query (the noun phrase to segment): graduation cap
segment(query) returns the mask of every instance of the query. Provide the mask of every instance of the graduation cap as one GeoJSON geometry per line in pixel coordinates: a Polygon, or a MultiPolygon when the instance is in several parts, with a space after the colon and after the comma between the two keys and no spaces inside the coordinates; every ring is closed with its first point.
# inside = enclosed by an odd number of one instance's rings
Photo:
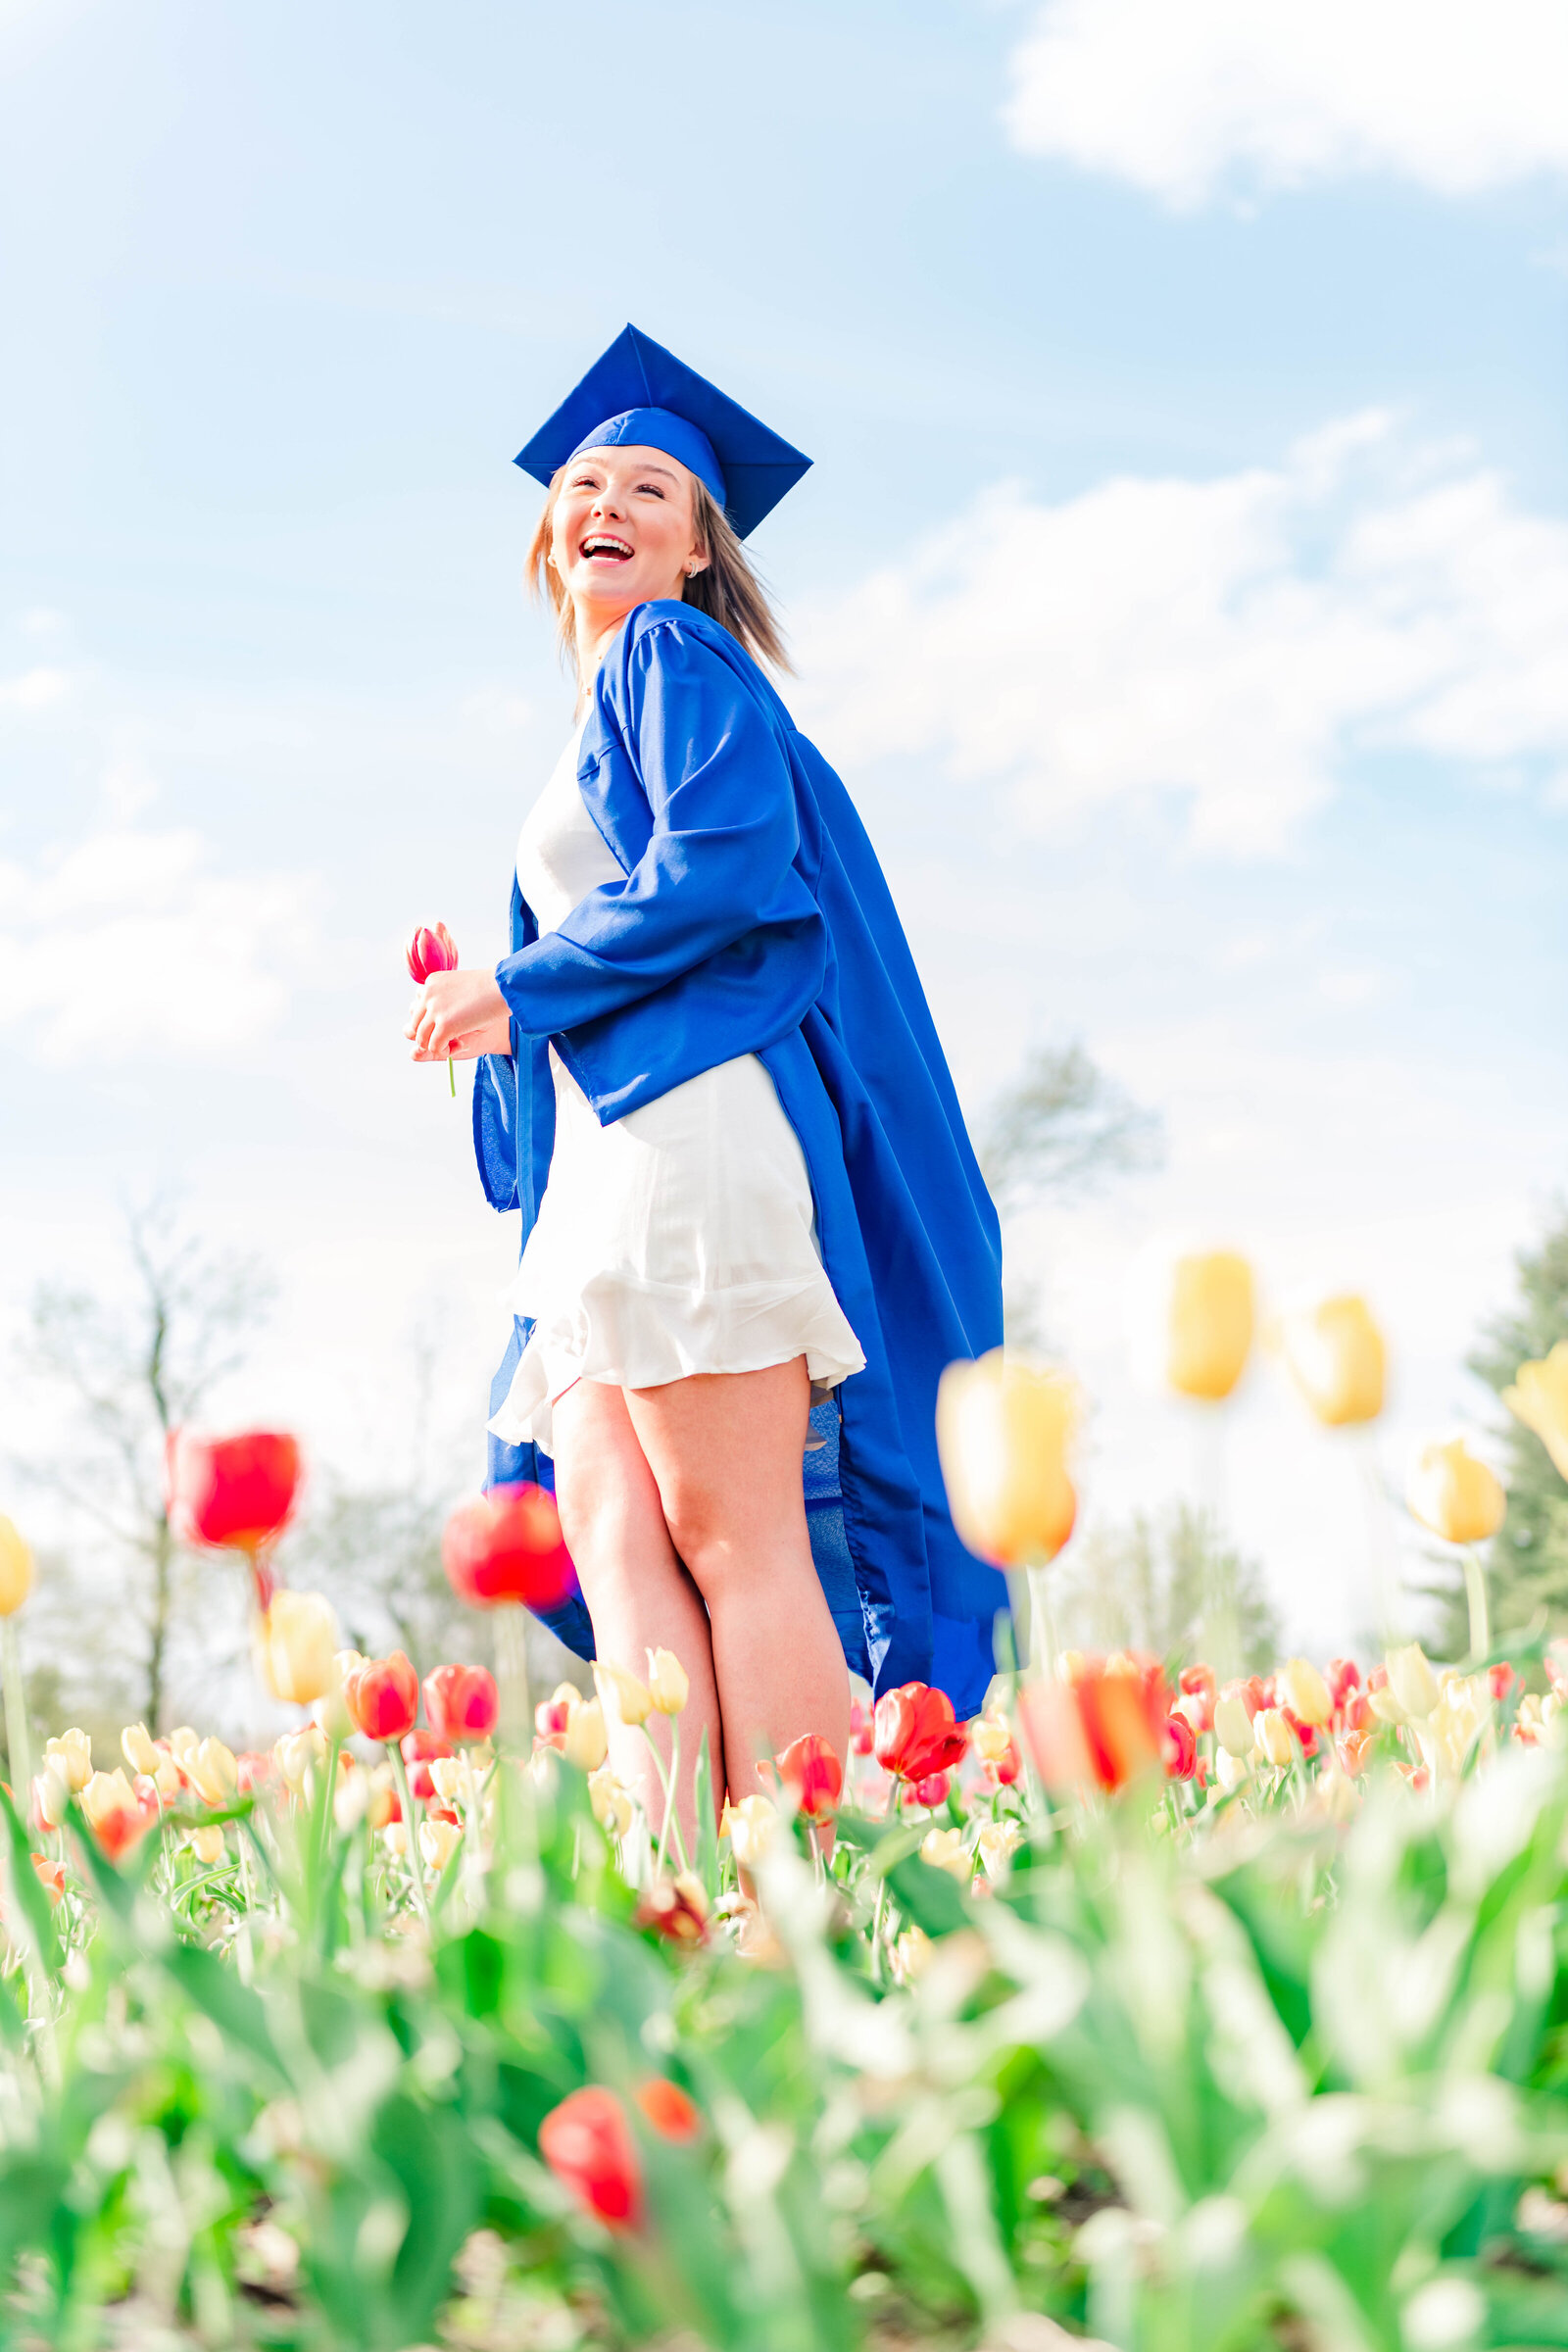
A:
{"type": "Polygon", "coordinates": [[[726,514],[737,535],[744,539],[809,467],[811,461],[649,336],[628,323],[514,461],[547,487],[559,467],[587,450],[621,445],[654,447],[677,460],[702,481],[726,514]]]}

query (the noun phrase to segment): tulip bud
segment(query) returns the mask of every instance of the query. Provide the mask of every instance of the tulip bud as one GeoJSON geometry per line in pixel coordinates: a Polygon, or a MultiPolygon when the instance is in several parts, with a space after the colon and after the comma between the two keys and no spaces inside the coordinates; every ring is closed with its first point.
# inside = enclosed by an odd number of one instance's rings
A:
{"type": "Polygon", "coordinates": [[[680,2086],[663,2077],[655,2077],[642,2083],[635,2092],[636,2102],[649,2126],[662,2137],[677,2143],[691,2142],[700,2138],[702,2132],[701,2115],[694,2102],[680,2086]]]}
{"type": "Polygon", "coordinates": [[[1489,1540],[1501,1525],[1506,1511],[1506,1494],[1491,1469],[1471,1454],[1461,1439],[1443,1445],[1427,1445],[1414,1457],[1406,1483],[1406,1503],[1413,1516],[1446,1541],[1460,1545],[1489,1540]]]}
{"type": "Polygon", "coordinates": [[[1280,1695],[1285,1706],[1304,1724],[1319,1728],[1330,1724],[1334,1713],[1334,1703],[1324,1679],[1307,1660],[1298,1657],[1289,1660],[1278,1676],[1280,1695]]]}
{"type": "Polygon", "coordinates": [[[559,1512],[553,1494],[532,1484],[500,1485],[458,1507],[449,1518],[443,1536],[442,1556],[447,1578],[458,1597],[480,1608],[517,1600],[534,1609],[553,1607],[575,1589],[575,1573],[561,1533],[559,1512]]]}
{"type": "Polygon", "coordinates": [[[308,1705],[335,1689],[334,1655],[339,1640],[336,1618],[329,1602],[319,1593],[276,1591],[259,1628],[258,1644],[263,1681],[273,1696],[289,1704],[308,1705]]]}
{"type": "Polygon", "coordinates": [[[837,1813],[842,1792],[843,1775],[841,1763],[831,1743],[817,1735],[808,1733],[793,1742],[774,1759],[780,1783],[805,1820],[818,1824],[832,1821],[837,1813]]]}
{"type": "Polygon", "coordinates": [[[901,1933],[894,1944],[891,1957],[895,1979],[902,1986],[907,1986],[918,1981],[930,1964],[934,1949],[931,1939],[917,1925],[912,1925],[901,1933]]]}
{"type": "Polygon", "coordinates": [[[1558,1340],[1544,1359],[1520,1364],[1513,1385],[1502,1392],[1502,1401],[1514,1415],[1540,1439],[1559,1474],[1568,1480],[1568,1340],[1558,1340]]]}
{"type": "Polygon", "coordinates": [[[964,1848],[962,1829],[934,1827],[927,1832],[919,1850],[921,1860],[930,1866],[945,1871],[966,1885],[972,1876],[972,1862],[964,1848]]]}
{"type": "Polygon", "coordinates": [[[420,986],[432,973],[458,969],[459,956],[452,935],[445,924],[439,922],[432,927],[419,926],[415,929],[406,949],[406,961],[411,977],[420,986]]]}
{"type": "Polygon", "coordinates": [[[876,1761],[895,1778],[914,1783],[948,1771],[960,1761],[968,1746],[968,1726],[957,1724],[951,1699],[943,1690],[919,1683],[909,1683],[881,1694],[873,1712],[873,1739],[876,1761]]]}
{"type": "Polygon", "coordinates": [[[64,1896],[66,1880],[65,1865],[41,1853],[33,1852],[29,1858],[36,1877],[45,1889],[52,1907],[57,1906],[64,1896]]]}
{"type": "MultiPolygon", "coordinates": [[[[1405,1719],[1418,1723],[1426,1721],[1440,1702],[1441,1690],[1432,1667],[1419,1642],[1412,1642],[1387,1653],[1388,1690],[1405,1719]]],[[[1375,1690],[1372,1694],[1374,1707],[1382,1714],[1378,1702],[1384,1693],[1375,1690]]]]}
{"type": "Polygon", "coordinates": [[[1238,1761],[1250,1756],[1253,1743],[1252,1717],[1239,1691],[1229,1687],[1216,1702],[1214,1713],[1214,1729],[1220,1751],[1238,1761]]]}
{"type": "Polygon", "coordinates": [[[90,1736],[78,1727],[72,1727],[60,1736],[46,1740],[45,1749],[46,1760],[56,1764],[65,1783],[74,1792],[81,1793],[93,1773],[90,1736]]]}
{"type": "Polygon", "coordinates": [[[1371,1734],[1363,1732],[1347,1732],[1338,1741],[1338,1753],[1345,1772],[1351,1778],[1359,1777],[1368,1768],[1371,1734]]]}
{"type": "Polygon", "coordinates": [[[606,1717],[627,1728],[634,1728],[643,1724],[653,1710],[654,1702],[651,1692],[637,1678],[619,1666],[596,1661],[593,1666],[595,1686],[606,1717]]]}
{"type": "Polygon", "coordinates": [[[42,1831],[58,1832],[64,1825],[72,1791],[57,1760],[51,1759],[33,1780],[31,1786],[31,1818],[35,1827],[42,1831]]]}
{"type": "Polygon", "coordinates": [[[216,1866],[223,1859],[226,1849],[223,1828],[220,1825],[204,1825],[193,1830],[190,1834],[191,1844],[199,1860],[207,1867],[216,1866]]]}
{"type": "Polygon", "coordinates": [[[297,1794],[304,1792],[312,1770],[324,1762],[328,1745],[318,1726],[310,1724],[296,1734],[280,1736],[272,1751],[278,1770],[286,1786],[297,1794]]]}
{"type": "Polygon", "coordinates": [[[1281,1338],[1288,1368],[1315,1416],[1327,1427],[1369,1423],[1383,1411],[1387,1355],[1383,1338],[1364,1299],[1354,1295],[1327,1298],[1308,1309],[1289,1313],[1282,1319],[1281,1338]]]}
{"type": "Polygon", "coordinates": [[[977,1850],[988,1878],[996,1879],[1004,1875],[1013,1852],[1021,1841],[1022,1832],[1017,1821],[1010,1819],[983,1822],[977,1836],[977,1850]]]}
{"type": "Polygon", "coordinates": [[[1178,1689],[1183,1700],[1197,1703],[1183,1707],[1198,1734],[1211,1732],[1217,1692],[1217,1679],[1212,1668],[1203,1662],[1182,1669],[1178,1679],[1178,1689]]]}
{"type": "Polygon", "coordinates": [[[255,1431],[217,1441],[185,1429],[171,1430],[165,1450],[165,1490],[171,1524],[183,1543],[238,1548],[252,1557],[283,1528],[293,1507],[302,1475],[298,1443],[289,1435],[255,1431]]]}
{"type": "Polygon", "coordinates": [[[418,1839],[420,1851],[426,1865],[438,1874],[444,1870],[462,1840],[462,1828],[445,1819],[427,1818],[419,1824],[418,1839]]]}
{"type": "Polygon", "coordinates": [[[1193,1778],[1197,1767],[1197,1734],[1185,1715],[1173,1708],[1167,1719],[1163,1732],[1163,1761],[1167,1779],[1186,1781],[1193,1778]]]}
{"type": "Polygon", "coordinates": [[[1230,1396],[1253,1348],[1253,1330],[1257,1321],[1251,1266],[1232,1249],[1210,1249],[1167,1263],[1155,1299],[1163,1311],[1163,1376],[1179,1397],[1196,1397],[1206,1405],[1230,1396]]]}
{"type": "MultiPolygon", "coordinates": [[[[1216,1758],[1216,1776],[1220,1788],[1227,1793],[1244,1784],[1250,1776],[1250,1767],[1246,1756],[1236,1753],[1221,1743],[1216,1758]]],[[[1249,1738],[1250,1738],[1250,1722],[1249,1721],[1249,1738]]]]}
{"type": "Polygon", "coordinates": [[[417,1674],[405,1652],[395,1650],[384,1658],[370,1660],[351,1675],[343,1690],[345,1705],[358,1730],[367,1738],[385,1742],[400,1740],[413,1727],[418,1710],[419,1687],[417,1674]]]}
{"type": "Polygon", "coordinates": [[[633,1809],[630,1796],[607,1763],[588,1775],[588,1788],[590,1800],[596,1820],[617,1838],[623,1838],[630,1829],[633,1809]]]}
{"type": "Polygon", "coordinates": [[[158,1745],[142,1724],[123,1727],[121,1737],[122,1753],[133,1773],[140,1773],[155,1777],[164,1759],[158,1745]]]}
{"type": "Polygon", "coordinates": [[[19,1610],[27,1596],[33,1581],[34,1563],[30,1549],[12,1520],[0,1513],[0,1618],[8,1618],[19,1610]]]}
{"type": "Polygon", "coordinates": [[[611,2229],[636,2229],[642,2213],[641,2169],[624,2112],[612,2091],[592,2084],[573,2092],[545,2117],[538,2130],[538,2146],[545,2163],[584,2208],[611,2229]]]}
{"type": "Polygon", "coordinates": [[[608,1754],[608,1742],[603,1706],[597,1699],[580,1702],[573,1710],[563,1738],[561,1751],[566,1762],[586,1774],[591,1774],[604,1765],[608,1754]]]}
{"type": "Polygon", "coordinates": [[[743,1869],[754,1869],[760,1863],[769,1849],[778,1831],[779,1817],[775,1807],[764,1795],[754,1794],[725,1805],[720,1824],[720,1835],[729,1837],[736,1865],[743,1869]]]}
{"type": "Polygon", "coordinates": [[[1266,1762],[1277,1768],[1286,1768],[1294,1762],[1298,1751],[1289,1723],[1278,1708],[1259,1709],[1252,1726],[1254,1741],[1258,1752],[1266,1762]]]}
{"type": "Polygon", "coordinates": [[[1078,1501],[1069,1471],[1069,1453],[1079,1414],[1078,1389],[1067,1377],[994,1348],[973,1362],[954,1361],[942,1374],[937,1396],[936,1430],[942,1471],[956,1529],[964,1544],[977,1555],[1003,1567],[1039,1566],[1054,1560],[1072,1533],[1078,1501]]]}
{"type": "Polygon", "coordinates": [[[228,1804],[238,1789],[237,1768],[235,1756],[220,1740],[210,1736],[200,1741],[186,1767],[189,1778],[204,1801],[212,1807],[220,1807],[228,1804]]]}
{"type": "Polygon", "coordinates": [[[437,1667],[425,1678],[423,1687],[427,1718],[432,1731],[455,1745],[486,1740],[495,1730],[499,1711],[499,1693],[495,1678],[482,1666],[450,1664],[437,1667]]]}
{"type": "Polygon", "coordinates": [[[573,1711],[582,1701],[582,1695],[573,1684],[562,1682],[549,1699],[538,1701],[535,1707],[535,1724],[538,1737],[547,1741],[557,1740],[565,1731],[573,1711]]]}
{"type": "Polygon", "coordinates": [[[138,1775],[134,1783],[127,1782],[123,1769],[117,1767],[112,1773],[93,1772],[79,1792],[82,1810],[101,1847],[111,1861],[117,1862],[136,1844],[158,1821],[160,1808],[156,1791],[149,1778],[138,1775]]]}
{"type": "Polygon", "coordinates": [[[469,1794],[469,1769],[463,1760],[453,1755],[430,1759],[427,1768],[433,1796],[445,1805],[456,1805],[469,1794]]]}
{"type": "Polygon", "coordinates": [[[689,1679],[678,1658],[668,1648],[648,1649],[649,1673],[648,1687],[654,1709],[672,1717],[682,1712],[689,1698],[689,1679]]]}

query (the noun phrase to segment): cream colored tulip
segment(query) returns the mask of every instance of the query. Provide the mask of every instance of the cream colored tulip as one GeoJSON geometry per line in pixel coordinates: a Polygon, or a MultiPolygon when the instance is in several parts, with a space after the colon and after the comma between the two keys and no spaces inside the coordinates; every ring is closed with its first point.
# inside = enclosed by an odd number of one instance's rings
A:
{"type": "Polygon", "coordinates": [[[935,1947],[927,1935],[915,1924],[903,1931],[894,1943],[891,1956],[894,1975],[899,1984],[906,1986],[916,1983],[925,1972],[933,1956],[935,1947]]]}
{"type": "Polygon", "coordinates": [[[197,1750],[200,1735],[189,1725],[177,1727],[168,1735],[167,1743],[170,1751],[182,1771],[189,1775],[189,1762],[197,1750]]]}
{"type": "Polygon", "coordinates": [[[1479,1740],[1488,1744],[1492,1719],[1491,1695],[1487,1676],[1445,1675],[1438,1703],[1427,1721],[1423,1734],[1423,1750],[1446,1779],[1458,1780],[1474,1743],[1479,1740]]]}
{"type": "Polygon", "coordinates": [[[133,1773],[141,1773],[156,1778],[160,1765],[167,1760],[144,1725],[136,1724],[122,1728],[121,1739],[122,1753],[133,1773]]]}
{"type": "Polygon", "coordinates": [[[445,1820],[427,1818],[420,1823],[418,1839],[420,1851],[426,1865],[438,1874],[444,1870],[462,1841],[463,1833],[458,1826],[445,1820]]]}
{"type": "Polygon", "coordinates": [[[307,1706],[335,1690],[337,1679],[333,1656],[340,1643],[336,1618],[329,1602],[318,1593],[284,1589],[275,1593],[260,1629],[263,1678],[273,1695],[286,1703],[307,1706]]]}
{"type": "Polygon", "coordinates": [[[1012,1854],[1020,1843],[1022,1835],[1019,1823],[1009,1817],[999,1820],[985,1822],[977,1834],[977,1851],[989,1879],[997,1879],[1006,1874],[1012,1854]]]}
{"type": "Polygon", "coordinates": [[[80,1793],[93,1774],[90,1736],[78,1727],[71,1727],[60,1737],[48,1739],[45,1745],[45,1760],[56,1763],[67,1785],[74,1792],[80,1793]]]}
{"type": "Polygon", "coordinates": [[[633,1811],[631,1796],[607,1763],[589,1775],[588,1786],[590,1800],[596,1820],[617,1838],[625,1837],[631,1826],[633,1811]]]}
{"type": "Polygon", "coordinates": [[[49,1831],[58,1831],[64,1826],[72,1790],[57,1759],[48,1759],[40,1772],[32,1780],[32,1809],[40,1827],[49,1831]]]}
{"type": "Polygon", "coordinates": [[[1368,1423],[1382,1412],[1385,1396],[1387,1363],[1385,1340],[1364,1298],[1353,1294],[1326,1298],[1311,1307],[1285,1314],[1279,1327],[1286,1362],[1295,1381],[1313,1413],[1327,1427],[1368,1423]]]}
{"type": "Polygon", "coordinates": [[[1221,1751],[1240,1761],[1250,1755],[1253,1744],[1253,1720],[1241,1696],[1235,1690],[1220,1695],[1215,1704],[1214,1725],[1216,1739],[1221,1751]]]}
{"type": "Polygon", "coordinates": [[[752,1794],[735,1803],[725,1804],[720,1825],[720,1835],[729,1837],[736,1864],[743,1869],[754,1869],[762,1861],[778,1832],[779,1816],[775,1806],[763,1795],[752,1794]]]}
{"type": "Polygon", "coordinates": [[[1502,1392],[1502,1400],[1511,1412],[1541,1440],[1559,1474],[1568,1480],[1568,1340],[1559,1340],[1544,1358],[1520,1364],[1513,1385],[1502,1392]]]}
{"type": "Polygon", "coordinates": [[[1301,1722],[1319,1728],[1327,1726],[1333,1719],[1333,1701],[1322,1676],[1308,1660],[1298,1657],[1288,1661],[1277,1676],[1277,1687],[1284,1704],[1301,1722]]]}
{"type": "Polygon", "coordinates": [[[407,1855],[409,1849],[408,1827],[401,1819],[385,1824],[378,1833],[387,1852],[399,1858],[407,1855]]]}
{"type": "Polygon", "coordinates": [[[214,1807],[223,1806],[233,1798],[237,1789],[237,1767],[234,1755],[224,1742],[215,1737],[209,1737],[200,1740],[185,1767],[189,1778],[205,1802],[214,1807]]]}
{"type": "Polygon", "coordinates": [[[1178,1394],[1207,1402],[1229,1397],[1246,1370],[1255,1332],[1255,1301],[1252,1272],[1247,1260],[1236,1252],[1221,1250],[1179,1256],[1171,1266],[1165,1306],[1164,1368],[1166,1381],[1178,1394]]]}
{"type": "Polygon", "coordinates": [[[1282,1769],[1289,1767],[1299,1752],[1289,1723],[1279,1708],[1261,1708],[1254,1719],[1252,1728],[1256,1752],[1271,1766],[1282,1769]]]}
{"type": "Polygon", "coordinates": [[[571,1711],[563,1740],[562,1754],[567,1762],[586,1774],[591,1774],[605,1763],[608,1752],[608,1740],[604,1710],[598,1698],[578,1703],[571,1711]]]}
{"type": "Polygon", "coordinates": [[[34,1576],[34,1562],[30,1548],[11,1519],[0,1513],[0,1617],[10,1617],[20,1609],[30,1592],[34,1576]]]}
{"type": "Polygon", "coordinates": [[[643,1724],[654,1708],[653,1694],[636,1677],[623,1668],[610,1663],[596,1661],[592,1668],[597,1693],[607,1721],[614,1721],[629,1729],[643,1724]]]}
{"type": "Polygon", "coordinates": [[[1432,1444],[1420,1448],[1413,1459],[1406,1484],[1406,1503],[1413,1516],[1446,1541],[1461,1546],[1489,1540],[1502,1524],[1506,1509],[1505,1491],[1488,1466],[1471,1454],[1461,1439],[1443,1444],[1432,1444]]]}
{"type": "Polygon", "coordinates": [[[936,1431],[943,1475],[956,1532],[972,1553],[1004,1567],[1041,1566],[1054,1558],[1072,1534],[1078,1502],[1070,1472],[1070,1456],[1080,1413],[1077,1386],[1066,1376],[995,1348],[976,1360],[952,1362],[941,1375],[936,1405],[936,1431]]]}
{"type": "Polygon", "coordinates": [[[471,1786],[466,1764],[461,1756],[432,1759],[428,1767],[432,1785],[440,1801],[453,1807],[471,1795],[471,1786]]]}
{"type": "Polygon", "coordinates": [[[220,1825],[205,1825],[190,1832],[191,1843],[199,1860],[206,1866],[214,1867],[223,1859],[226,1850],[223,1828],[220,1825]]]}
{"type": "Polygon", "coordinates": [[[296,1733],[282,1736],[274,1743],[272,1752],[282,1778],[289,1788],[298,1793],[305,1791],[310,1774],[325,1760],[328,1743],[318,1726],[311,1724],[296,1733]]]}
{"type": "Polygon", "coordinates": [[[332,1658],[332,1684],[314,1703],[313,1712],[318,1725],[328,1740],[343,1742],[353,1738],[358,1728],[348,1710],[344,1693],[350,1676],[368,1662],[364,1654],[355,1648],[347,1647],[336,1650],[332,1658]]]}
{"type": "MultiPolygon", "coordinates": [[[[1216,1755],[1216,1776],[1220,1788],[1227,1793],[1243,1785],[1251,1776],[1247,1754],[1236,1752],[1221,1744],[1216,1755]]],[[[1248,1724],[1249,1738],[1250,1740],[1250,1723],[1248,1724]]]]}
{"type": "Polygon", "coordinates": [[[987,1712],[977,1717],[970,1724],[970,1745],[973,1752],[983,1763],[1000,1763],[1005,1759],[1012,1744],[1012,1733],[1006,1718],[1000,1713],[987,1712]]]}
{"type": "MultiPolygon", "coordinates": [[[[1418,1724],[1424,1722],[1439,1704],[1441,1690],[1432,1666],[1419,1642],[1412,1642],[1388,1652],[1385,1661],[1389,1679],[1388,1688],[1405,1720],[1418,1724]]],[[[1374,1712],[1381,1712],[1376,1703],[1382,1692],[1373,1692],[1374,1712]]]]}
{"type": "Polygon", "coordinates": [[[971,1859],[964,1847],[962,1830],[956,1827],[930,1829],[919,1847],[920,1858],[930,1866],[944,1871],[964,1883],[968,1882],[972,1874],[971,1859]]]}
{"type": "Polygon", "coordinates": [[[687,1705],[689,1694],[689,1679],[678,1657],[666,1648],[648,1649],[649,1670],[648,1687],[654,1709],[668,1716],[679,1715],[687,1705]]]}

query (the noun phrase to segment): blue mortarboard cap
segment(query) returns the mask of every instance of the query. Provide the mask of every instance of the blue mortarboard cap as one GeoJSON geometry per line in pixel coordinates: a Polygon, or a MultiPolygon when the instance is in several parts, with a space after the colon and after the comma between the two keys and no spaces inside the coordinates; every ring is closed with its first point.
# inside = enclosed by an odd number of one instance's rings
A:
{"type": "Polygon", "coordinates": [[[699,477],[724,510],[737,534],[744,539],[809,467],[811,461],[649,336],[628,324],[514,461],[547,486],[559,467],[587,449],[620,445],[655,447],[673,457],[699,477]]]}

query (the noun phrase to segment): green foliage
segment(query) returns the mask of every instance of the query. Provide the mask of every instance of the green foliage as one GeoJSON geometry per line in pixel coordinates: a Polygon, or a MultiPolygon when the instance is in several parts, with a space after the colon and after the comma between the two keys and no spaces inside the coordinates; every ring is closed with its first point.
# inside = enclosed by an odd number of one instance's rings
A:
{"type": "MultiPolygon", "coordinates": [[[[1568,1632],[1568,1489],[1538,1437],[1504,1411],[1497,1417],[1508,1504],[1505,1522],[1486,1551],[1492,1623],[1503,1634],[1527,1627],[1544,1611],[1548,1633],[1568,1632]]],[[[1520,1363],[1544,1357],[1554,1344],[1568,1338],[1568,1210],[1564,1210],[1536,1245],[1516,1256],[1517,1293],[1514,1304],[1486,1323],[1468,1359],[1469,1369],[1497,1396],[1515,1380],[1520,1363]]],[[[1436,1588],[1446,1600],[1445,1655],[1463,1656],[1469,1643],[1462,1581],[1446,1562],[1436,1588]]]]}
{"type": "Polygon", "coordinates": [[[1124,1525],[1095,1529],[1064,1567],[1056,1611],[1059,1637],[1073,1646],[1096,1650],[1141,1649],[1176,1665],[1206,1658],[1221,1676],[1268,1671],[1279,1653],[1280,1627],[1259,1564],[1239,1551],[1226,1538],[1213,1515],[1182,1501],[1157,1514],[1137,1513],[1124,1525]]]}

